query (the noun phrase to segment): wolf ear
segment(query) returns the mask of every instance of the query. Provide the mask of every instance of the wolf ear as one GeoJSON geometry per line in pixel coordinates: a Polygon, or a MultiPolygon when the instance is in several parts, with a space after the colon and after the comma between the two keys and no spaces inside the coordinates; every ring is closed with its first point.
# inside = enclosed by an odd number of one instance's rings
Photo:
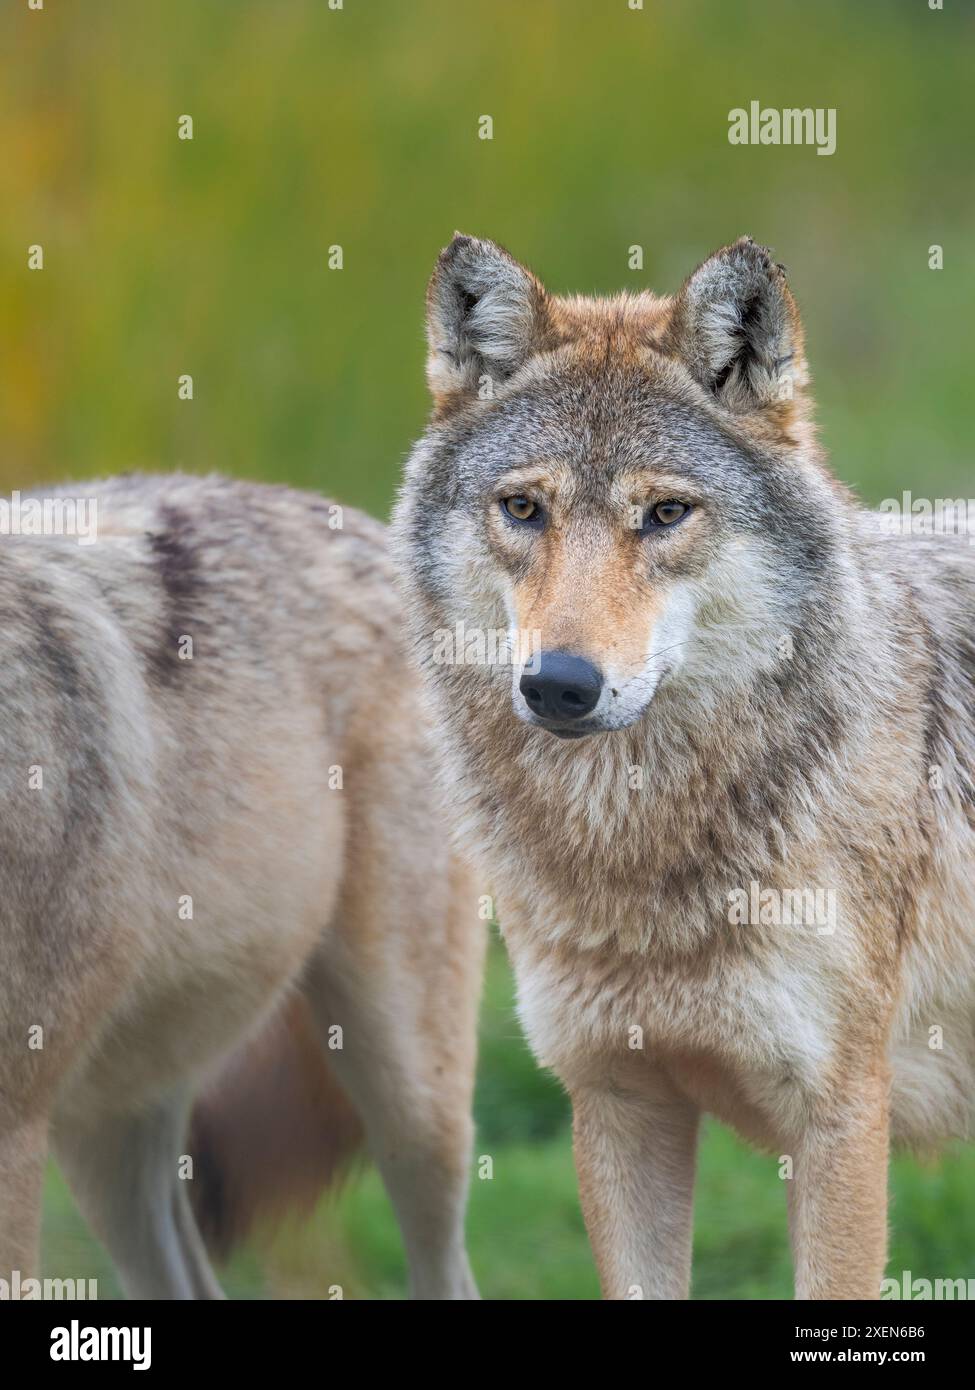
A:
{"type": "Polygon", "coordinates": [[[750,238],[744,238],[712,255],[688,279],[676,297],[664,347],[683,361],[694,377],[728,409],[739,414],[792,401],[807,379],[800,319],[782,267],[774,262],[767,248],[756,245],[750,238]]]}
{"type": "Polygon", "coordinates": [[[537,279],[497,244],[457,234],[440,255],[427,292],[428,383],[438,409],[444,410],[460,397],[481,394],[488,399],[493,388],[511,376],[540,345],[544,335],[545,289],[537,279]]]}

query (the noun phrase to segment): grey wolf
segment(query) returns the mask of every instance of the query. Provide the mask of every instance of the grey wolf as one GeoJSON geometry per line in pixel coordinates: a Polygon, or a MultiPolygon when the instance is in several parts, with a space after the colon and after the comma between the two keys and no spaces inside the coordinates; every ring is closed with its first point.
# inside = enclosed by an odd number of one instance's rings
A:
{"type": "Polygon", "coordinates": [[[446,779],[460,833],[491,874],[498,915],[517,978],[520,1016],[536,1056],[559,1075],[573,1100],[575,1157],[584,1214],[606,1297],[685,1298],[689,1292],[695,1149],[700,1115],[712,1114],[776,1156],[769,1177],[785,1186],[799,1298],[878,1298],[885,1261],[890,1138],[926,1147],[973,1132],[975,1083],[975,552],[962,535],[895,535],[829,472],[814,433],[802,325],[783,268],[748,238],[709,256],[674,296],[558,297],[495,243],[457,235],[441,256],[427,293],[431,422],[411,455],[394,520],[394,543],[418,655],[437,706],[446,779]],[[436,633],[457,625],[542,633],[536,670],[429,661],[436,633]],[[823,892],[836,905],[829,932],[780,920],[774,911],[732,920],[728,904],[756,884],[775,903],[823,892]]]}
{"type": "Polygon", "coordinates": [[[129,1295],[152,1298],[219,1297],[199,1226],[221,1247],[254,1212],[329,1177],[363,1132],[401,1221],[414,1295],[436,1299],[476,1296],[462,1240],[481,945],[475,894],[445,840],[429,787],[433,745],[407,659],[382,525],[299,492],[214,479],[126,477],[83,487],[97,501],[98,539],[82,548],[66,536],[7,537],[0,544],[3,737],[0,796],[4,886],[0,906],[0,1278],[36,1276],[42,1173],[52,1151],[92,1228],[106,1245],[129,1295]]]}

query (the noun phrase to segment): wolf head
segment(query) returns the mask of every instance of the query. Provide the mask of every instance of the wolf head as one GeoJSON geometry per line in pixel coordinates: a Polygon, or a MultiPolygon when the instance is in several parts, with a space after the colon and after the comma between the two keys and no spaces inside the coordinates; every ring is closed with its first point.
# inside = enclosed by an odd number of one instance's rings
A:
{"type": "Polygon", "coordinates": [[[660,690],[737,688],[759,669],[772,669],[797,628],[810,630],[829,605],[823,586],[842,535],[846,499],[818,460],[810,419],[801,324],[783,272],[765,249],[745,238],[709,257],[671,299],[645,293],[608,298],[556,297],[498,245],[458,234],[439,257],[427,298],[428,379],[434,402],[433,418],[411,457],[393,528],[414,601],[421,658],[439,669],[453,700],[504,699],[508,717],[565,739],[622,729],[642,719],[660,690]]]}

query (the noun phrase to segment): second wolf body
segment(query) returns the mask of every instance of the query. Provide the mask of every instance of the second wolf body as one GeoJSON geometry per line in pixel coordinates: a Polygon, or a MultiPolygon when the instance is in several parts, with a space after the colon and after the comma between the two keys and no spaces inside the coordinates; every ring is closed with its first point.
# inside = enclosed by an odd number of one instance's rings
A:
{"type": "Polygon", "coordinates": [[[105,1242],[130,1293],[153,1298],[217,1295],[189,1201],[219,1140],[213,1118],[203,1128],[208,1154],[186,1136],[190,1109],[201,1086],[221,1087],[222,1069],[250,1039],[252,1068],[267,1073],[260,1096],[248,1090],[246,1068],[232,1067],[239,1107],[254,1113],[247,1143],[221,1149],[240,1172],[214,1192],[224,1207],[241,1198],[241,1183],[281,1186],[302,1142],[340,1117],[282,1114],[281,1097],[300,1087],[289,1067],[301,1050],[280,1053],[279,1013],[301,1000],[307,1014],[305,1044],[350,1098],[393,1199],[405,1235],[413,1292],[429,1298],[474,1296],[462,1241],[480,952],[473,891],[446,846],[429,794],[431,747],[400,644],[401,623],[380,524],[297,492],[214,479],[132,477],[79,486],[98,503],[97,540],[82,548],[69,537],[6,538],[0,546],[0,602],[5,636],[0,685],[3,714],[0,808],[4,884],[0,915],[0,1271],[36,1272],[40,1190],[46,1154],[53,1149],[92,1227],[105,1242]],[[198,1160],[192,1181],[182,1181],[181,1157],[198,1160]]]}

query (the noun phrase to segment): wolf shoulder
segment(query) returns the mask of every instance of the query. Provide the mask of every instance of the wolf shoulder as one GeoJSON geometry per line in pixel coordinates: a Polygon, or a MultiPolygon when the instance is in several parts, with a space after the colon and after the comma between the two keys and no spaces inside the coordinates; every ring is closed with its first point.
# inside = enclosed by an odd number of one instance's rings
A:
{"type": "Polygon", "coordinates": [[[915,607],[920,620],[935,633],[943,633],[949,639],[958,632],[958,623],[966,624],[970,640],[975,624],[975,504],[962,500],[922,516],[899,512],[859,510],[854,516],[860,552],[867,570],[874,579],[887,581],[915,607]]]}
{"type": "Polygon", "coordinates": [[[855,514],[858,537],[863,545],[882,547],[888,563],[895,569],[917,565],[923,573],[937,573],[942,566],[965,564],[975,571],[975,501],[958,498],[926,503],[924,509],[913,511],[891,499],[876,509],[857,508],[855,514]]]}
{"type": "Polygon", "coordinates": [[[108,793],[105,783],[137,785],[179,754],[214,759],[214,748],[260,742],[262,726],[280,728],[284,708],[305,710],[309,727],[328,710],[336,726],[365,665],[383,660],[378,633],[399,631],[382,524],[313,494],[225,480],[171,476],[133,476],[38,491],[37,498],[85,497],[94,523],[88,535],[0,535],[0,616],[5,640],[0,682],[3,717],[0,801],[18,801],[25,786],[54,778],[90,800],[108,793]]]}
{"type": "Polygon", "coordinates": [[[70,499],[88,517],[85,535],[0,536],[0,585],[25,628],[37,630],[46,614],[55,625],[57,642],[64,650],[97,643],[99,621],[113,625],[141,664],[141,675],[152,694],[191,686],[194,672],[204,695],[201,671],[207,671],[209,690],[224,677],[238,681],[264,659],[282,677],[305,658],[312,662],[337,634],[348,636],[349,626],[392,617],[385,527],[371,518],[312,493],[215,477],[125,475],[102,481],[62,485],[24,496],[53,503],[70,499]]]}

